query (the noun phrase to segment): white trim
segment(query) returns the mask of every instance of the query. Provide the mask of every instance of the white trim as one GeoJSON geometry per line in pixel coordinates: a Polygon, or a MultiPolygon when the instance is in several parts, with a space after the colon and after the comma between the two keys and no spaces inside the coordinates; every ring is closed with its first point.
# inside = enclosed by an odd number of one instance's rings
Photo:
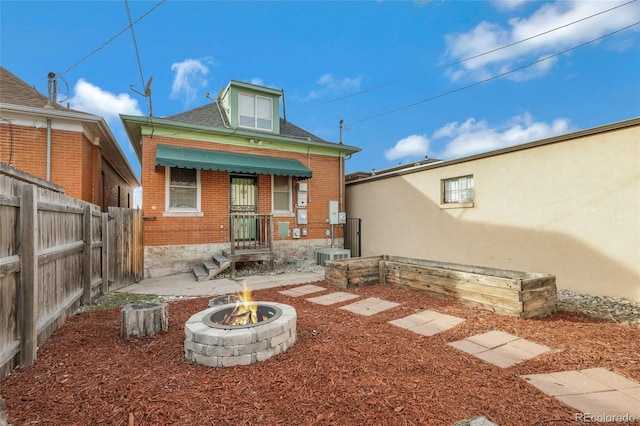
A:
{"type": "Polygon", "coordinates": [[[262,96],[255,94],[243,92],[238,91],[238,105],[236,109],[237,119],[237,123],[238,127],[273,132],[274,128],[273,103],[273,98],[262,96]],[[253,98],[253,121],[252,125],[243,124],[241,119],[240,112],[241,102],[240,100],[242,96],[253,98]],[[269,110],[269,114],[270,128],[264,128],[258,127],[258,121],[260,117],[258,115],[258,99],[263,99],[269,101],[270,106],[269,110]]]}
{"type": "Polygon", "coordinates": [[[280,209],[276,210],[274,205],[275,199],[275,177],[273,174],[271,177],[271,209],[273,214],[279,216],[284,214],[293,213],[293,205],[292,200],[293,195],[292,193],[293,189],[292,182],[292,177],[286,177],[288,181],[288,207],[286,210],[280,209]]]}
{"type": "Polygon", "coordinates": [[[165,207],[163,216],[203,216],[201,209],[201,169],[196,169],[197,209],[177,208],[170,208],[170,198],[171,166],[165,166],[165,207]]]}

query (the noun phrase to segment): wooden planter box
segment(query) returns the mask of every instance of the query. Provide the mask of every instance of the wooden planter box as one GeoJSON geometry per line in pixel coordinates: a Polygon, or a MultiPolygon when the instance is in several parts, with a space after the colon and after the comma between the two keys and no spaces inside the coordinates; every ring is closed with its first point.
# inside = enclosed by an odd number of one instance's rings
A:
{"type": "Polygon", "coordinates": [[[378,283],[400,285],[427,292],[434,296],[461,302],[500,314],[511,315],[527,318],[547,315],[556,311],[556,281],[554,275],[516,271],[411,258],[384,255],[369,257],[327,261],[325,267],[325,281],[346,288],[378,283]]]}

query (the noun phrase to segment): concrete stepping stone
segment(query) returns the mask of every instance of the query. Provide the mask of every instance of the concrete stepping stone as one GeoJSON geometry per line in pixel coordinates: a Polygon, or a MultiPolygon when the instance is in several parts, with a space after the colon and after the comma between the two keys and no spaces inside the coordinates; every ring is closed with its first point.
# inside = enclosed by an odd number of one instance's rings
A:
{"type": "Polygon", "coordinates": [[[285,290],[278,292],[281,294],[293,297],[298,297],[318,292],[326,290],[326,288],[324,287],[308,284],[310,285],[306,285],[297,287],[285,290]]]}
{"type": "Polygon", "coordinates": [[[388,322],[391,324],[425,336],[431,336],[449,329],[465,321],[465,319],[452,316],[429,310],[427,310],[414,314],[395,320],[388,322]]]}
{"type": "Polygon", "coordinates": [[[498,426],[497,424],[492,422],[483,416],[474,416],[474,417],[460,421],[456,422],[451,426],[498,426]]]}
{"type": "Polygon", "coordinates": [[[400,305],[399,303],[393,302],[388,301],[376,298],[368,298],[339,308],[345,310],[365,316],[370,316],[375,314],[395,307],[400,305]]]}
{"type": "Polygon", "coordinates": [[[361,297],[347,292],[335,292],[326,295],[310,298],[306,300],[310,301],[310,302],[322,305],[330,305],[350,300],[361,297]]]}
{"type": "Polygon", "coordinates": [[[632,422],[640,420],[640,384],[603,368],[583,369],[541,374],[523,375],[521,378],[548,395],[552,396],[569,406],[580,411],[573,420],[587,422],[632,422]]]}
{"type": "Polygon", "coordinates": [[[475,356],[483,361],[491,363],[500,367],[505,368],[538,356],[551,350],[549,347],[535,343],[511,334],[496,330],[474,336],[448,344],[451,346],[475,356]]]}

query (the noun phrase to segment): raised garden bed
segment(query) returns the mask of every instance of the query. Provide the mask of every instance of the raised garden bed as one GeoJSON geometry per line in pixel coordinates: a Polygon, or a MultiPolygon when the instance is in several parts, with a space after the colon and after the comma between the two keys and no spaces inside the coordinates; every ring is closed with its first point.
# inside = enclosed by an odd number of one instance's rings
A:
{"type": "Polygon", "coordinates": [[[382,255],[329,261],[325,262],[325,281],[346,288],[350,288],[378,283],[400,285],[428,292],[431,295],[461,302],[497,313],[528,318],[547,315],[556,311],[556,280],[554,275],[492,268],[394,256],[382,255]]]}

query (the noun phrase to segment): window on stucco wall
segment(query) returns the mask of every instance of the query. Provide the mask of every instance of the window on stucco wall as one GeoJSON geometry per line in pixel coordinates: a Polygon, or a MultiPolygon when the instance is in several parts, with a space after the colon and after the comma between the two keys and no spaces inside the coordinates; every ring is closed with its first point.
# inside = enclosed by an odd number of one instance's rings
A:
{"type": "Polygon", "coordinates": [[[442,182],[442,193],[441,202],[445,205],[453,205],[472,206],[474,199],[474,182],[473,175],[467,175],[453,178],[443,179],[442,182]]]}

